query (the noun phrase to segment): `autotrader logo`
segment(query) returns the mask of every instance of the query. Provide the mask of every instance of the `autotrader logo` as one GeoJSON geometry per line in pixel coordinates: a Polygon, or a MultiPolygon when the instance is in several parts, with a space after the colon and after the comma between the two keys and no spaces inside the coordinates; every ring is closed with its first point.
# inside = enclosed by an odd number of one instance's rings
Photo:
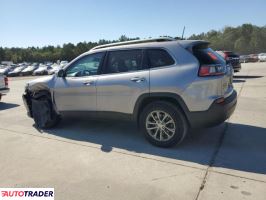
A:
{"type": "Polygon", "coordinates": [[[54,188],[0,188],[0,200],[41,200],[54,200],[54,188]]]}

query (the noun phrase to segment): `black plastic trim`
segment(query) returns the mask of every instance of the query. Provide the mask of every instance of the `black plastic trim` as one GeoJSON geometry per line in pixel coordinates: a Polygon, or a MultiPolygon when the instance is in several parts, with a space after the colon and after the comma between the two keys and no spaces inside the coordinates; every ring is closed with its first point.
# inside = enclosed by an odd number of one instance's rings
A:
{"type": "Polygon", "coordinates": [[[114,120],[133,121],[133,119],[132,114],[122,113],[118,112],[106,111],[60,111],[60,114],[63,118],[64,116],[73,117],[82,117],[96,119],[106,119],[110,120],[110,119],[114,120]]]}
{"type": "Polygon", "coordinates": [[[9,91],[11,89],[9,88],[0,88],[0,91],[9,91]]]}
{"type": "Polygon", "coordinates": [[[203,127],[209,127],[217,125],[223,122],[231,116],[235,109],[237,102],[237,95],[236,91],[233,91],[233,92],[230,96],[226,98],[224,102],[220,104],[213,102],[209,109],[205,111],[199,111],[193,112],[189,111],[189,110],[182,98],[178,95],[173,93],[156,93],[144,94],[139,97],[136,103],[134,109],[133,118],[136,122],[138,118],[138,117],[141,112],[141,108],[142,104],[147,98],[156,99],[160,99],[160,97],[163,101],[165,98],[169,98],[175,100],[177,103],[179,107],[183,112],[190,126],[190,127],[194,128],[203,127]]]}
{"type": "Polygon", "coordinates": [[[205,111],[193,112],[189,112],[188,115],[189,120],[190,118],[190,123],[191,127],[195,128],[200,127],[210,127],[215,126],[222,123],[230,117],[234,111],[237,104],[237,94],[235,90],[230,96],[226,98],[224,102],[219,104],[220,103],[213,102],[209,109],[205,111]]]}

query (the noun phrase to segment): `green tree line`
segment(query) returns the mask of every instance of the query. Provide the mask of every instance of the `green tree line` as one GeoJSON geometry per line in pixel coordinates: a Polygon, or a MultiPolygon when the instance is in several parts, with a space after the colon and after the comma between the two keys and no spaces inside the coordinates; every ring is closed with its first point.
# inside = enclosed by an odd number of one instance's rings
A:
{"type": "Polygon", "coordinates": [[[206,33],[203,33],[196,35],[195,34],[187,39],[201,40],[205,40],[211,42],[210,47],[216,50],[227,50],[236,52],[240,54],[244,54],[265,53],[266,51],[266,26],[259,27],[251,24],[243,24],[242,26],[234,27],[226,27],[220,31],[212,30],[206,33]]]}
{"type": "Polygon", "coordinates": [[[79,42],[79,43],[75,45],[71,43],[64,44],[63,46],[46,46],[41,48],[37,47],[19,48],[4,48],[0,47],[0,62],[3,61],[13,61],[13,63],[28,62],[44,62],[48,61],[55,62],[58,60],[67,60],[69,61],[73,59],[83,53],[98,45],[101,45],[110,43],[126,41],[140,39],[138,38],[129,38],[124,35],[123,35],[117,40],[106,40],[102,39],[97,42],[79,42]]]}
{"type": "MultiPolygon", "coordinates": [[[[211,30],[206,33],[202,33],[197,35],[194,34],[187,39],[201,40],[205,40],[210,42],[211,47],[216,50],[228,50],[236,52],[240,54],[244,54],[259,53],[266,52],[266,26],[259,27],[251,24],[244,24],[237,27],[226,27],[221,30],[211,30]]],[[[98,45],[106,44],[116,42],[132,40],[139,39],[138,37],[134,38],[129,38],[123,35],[117,40],[106,40],[102,39],[97,42],[81,42],[75,45],[71,43],[64,44],[63,46],[46,46],[41,48],[37,47],[19,48],[4,48],[0,47],[0,61],[13,61],[14,63],[25,62],[43,62],[48,61],[55,62],[58,60],[70,60],[98,45]]],[[[181,38],[175,37],[177,39],[181,38]]]]}

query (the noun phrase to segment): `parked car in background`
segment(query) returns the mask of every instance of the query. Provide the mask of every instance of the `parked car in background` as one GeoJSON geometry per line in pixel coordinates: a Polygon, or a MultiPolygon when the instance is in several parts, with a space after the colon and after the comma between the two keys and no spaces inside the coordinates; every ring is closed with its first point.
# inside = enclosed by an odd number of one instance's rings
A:
{"type": "Polygon", "coordinates": [[[11,65],[7,66],[5,65],[1,65],[0,68],[0,75],[4,75],[7,76],[9,72],[13,71],[16,67],[16,65],[11,65]]]}
{"type": "Polygon", "coordinates": [[[34,71],[38,68],[38,65],[37,64],[33,64],[26,67],[26,68],[21,71],[21,75],[23,76],[32,75],[34,71]]]}
{"type": "Polygon", "coordinates": [[[3,95],[5,95],[9,92],[8,83],[8,78],[6,76],[2,75],[0,75],[0,100],[1,100],[3,95]]]}
{"type": "Polygon", "coordinates": [[[234,72],[239,72],[241,68],[240,57],[239,55],[231,51],[217,51],[217,53],[221,55],[226,61],[232,65],[234,72]]]}
{"type": "Polygon", "coordinates": [[[5,65],[0,65],[0,75],[7,75],[9,71],[9,67],[5,65]]]}
{"type": "Polygon", "coordinates": [[[258,55],[256,54],[251,54],[249,55],[248,56],[248,62],[258,62],[259,60],[258,55]]]}
{"type": "Polygon", "coordinates": [[[249,58],[249,56],[247,55],[240,55],[240,63],[247,63],[249,58]]]}
{"type": "Polygon", "coordinates": [[[190,128],[215,126],[225,121],[234,111],[237,101],[237,95],[232,83],[233,76],[232,69],[226,64],[225,60],[208,46],[208,42],[191,40],[175,40],[167,38],[157,38],[159,39],[139,40],[98,46],[76,58],[62,69],[55,75],[31,81],[26,85],[23,99],[29,116],[33,118],[37,126],[41,128],[50,128],[56,125],[65,113],[82,112],[94,117],[132,120],[138,123],[141,130],[149,142],[155,145],[163,147],[169,147],[179,143],[184,139],[190,128]]]}
{"type": "Polygon", "coordinates": [[[61,66],[57,64],[54,64],[50,67],[52,67],[48,72],[49,75],[55,74],[58,70],[59,72],[59,69],[63,68],[61,66]]]}
{"type": "Polygon", "coordinates": [[[11,71],[10,67],[6,66],[0,66],[0,75],[4,75],[7,76],[7,74],[11,71]]]}
{"type": "Polygon", "coordinates": [[[260,62],[266,62],[266,53],[262,53],[258,54],[259,63],[260,62]]]}
{"type": "Polygon", "coordinates": [[[60,64],[61,67],[63,67],[69,63],[68,61],[61,61],[60,64]]]}
{"type": "Polygon", "coordinates": [[[17,67],[13,70],[8,73],[7,76],[10,77],[20,76],[22,71],[27,67],[23,65],[18,67],[17,67]]]}
{"type": "Polygon", "coordinates": [[[41,65],[37,68],[39,69],[36,69],[33,73],[33,75],[48,75],[48,72],[51,68],[52,70],[52,67],[44,65],[41,65]]]}

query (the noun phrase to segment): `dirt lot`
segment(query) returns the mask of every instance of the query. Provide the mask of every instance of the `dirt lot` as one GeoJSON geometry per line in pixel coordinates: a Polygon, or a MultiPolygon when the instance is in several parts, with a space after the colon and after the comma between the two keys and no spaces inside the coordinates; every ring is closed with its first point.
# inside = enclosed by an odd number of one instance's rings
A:
{"type": "Polygon", "coordinates": [[[66,118],[57,128],[47,131],[42,131],[35,129],[33,120],[27,117],[21,98],[25,83],[34,77],[11,78],[10,84],[11,92],[3,98],[0,104],[0,187],[54,187],[56,198],[64,200],[113,199],[145,199],[150,200],[165,199],[169,200],[222,199],[247,199],[266,200],[266,63],[250,63],[241,65],[244,69],[234,77],[234,85],[238,92],[238,105],[234,114],[226,123],[213,128],[201,130],[193,130],[184,143],[179,147],[168,149],[162,149],[150,145],[139,132],[134,124],[124,122],[104,121],[90,121],[86,119],[80,119],[66,118]]]}

